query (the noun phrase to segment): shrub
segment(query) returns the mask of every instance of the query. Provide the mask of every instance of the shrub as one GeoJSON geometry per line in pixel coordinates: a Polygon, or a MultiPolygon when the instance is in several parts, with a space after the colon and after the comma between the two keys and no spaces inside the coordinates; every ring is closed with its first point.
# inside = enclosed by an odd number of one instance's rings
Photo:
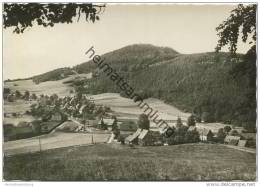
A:
{"type": "Polygon", "coordinates": [[[177,118],[176,128],[180,128],[182,125],[183,127],[183,125],[182,121],[180,117],[177,118]]]}
{"type": "Polygon", "coordinates": [[[10,102],[14,102],[14,96],[10,94],[10,95],[7,96],[7,101],[10,102]]]}
{"type": "Polygon", "coordinates": [[[234,136],[238,136],[239,134],[237,130],[234,129],[230,131],[229,134],[229,135],[234,136]]]}
{"type": "Polygon", "coordinates": [[[188,117],[187,124],[189,126],[195,126],[196,124],[195,117],[192,113],[192,115],[188,117]]]}
{"type": "Polygon", "coordinates": [[[178,136],[174,136],[174,139],[173,137],[174,144],[181,144],[185,143],[185,137],[180,135],[176,135],[178,136]]]}
{"type": "Polygon", "coordinates": [[[227,134],[231,131],[231,127],[229,126],[225,126],[224,128],[224,132],[227,134]]]}
{"type": "Polygon", "coordinates": [[[15,93],[15,97],[19,99],[20,97],[21,99],[22,93],[21,95],[20,91],[16,90],[15,93]]]}
{"type": "Polygon", "coordinates": [[[200,141],[200,139],[199,132],[196,130],[192,130],[194,131],[187,131],[187,133],[185,135],[185,143],[195,143],[200,141]]]}
{"type": "Polygon", "coordinates": [[[247,122],[242,125],[245,130],[250,133],[255,133],[256,131],[256,123],[251,123],[247,122]]]}
{"type": "Polygon", "coordinates": [[[217,141],[220,143],[224,143],[224,138],[225,140],[226,135],[223,128],[220,128],[217,133],[217,141]]]}
{"type": "Polygon", "coordinates": [[[138,122],[138,127],[142,129],[146,129],[149,130],[150,128],[150,122],[147,115],[145,114],[141,114],[139,117],[138,121],[137,124],[138,122]]]}
{"type": "Polygon", "coordinates": [[[195,115],[195,118],[196,122],[200,123],[201,121],[201,117],[199,115],[195,115]]]}

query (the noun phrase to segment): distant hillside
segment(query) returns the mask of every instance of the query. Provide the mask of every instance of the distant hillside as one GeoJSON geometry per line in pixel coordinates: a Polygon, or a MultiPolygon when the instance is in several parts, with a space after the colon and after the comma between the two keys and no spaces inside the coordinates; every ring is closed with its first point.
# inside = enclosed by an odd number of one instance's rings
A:
{"type": "MultiPolygon", "coordinates": [[[[233,58],[227,53],[214,53],[214,52],[195,54],[181,54],[170,48],[161,47],[145,44],[138,44],[129,46],[107,53],[102,56],[106,63],[111,65],[116,72],[135,89],[135,91],[145,98],[150,97],[155,97],[189,112],[193,112],[197,115],[198,119],[201,118],[205,121],[212,122],[214,121],[231,123],[241,126],[255,126],[256,116],[256,101],[255,96],[256,88],[249,86],[249,76],[245,74],[235,77],[234,72],[239,66],[244,67],[243,61],[244,55],[238,55],[238,58],[233,58]]],[[[90,59],[89,61],[78,65],[72,68],[62,68],[32,78],[38,82],[61,79],[72,73],[87,73],[91,72],[98,75],[89,80],[76,82],[74,85],[77,91],[94,94],[109,92],[117,92],[124,96],[119,87],[114,84],[104,73],[99,71],[96,65],[90,59]]]]}
{"type": "Polygon", "coordinates": [[[67,75],[71,75],[74,74],[73,70],[70,68],[61,68],[53,70],[49,72],[48,72],[35,76],[34,75],[31,79],[37,84],[42,82],[51,81],[60,80],[65,78],[69,76],[67,75]]]}
{"type": "MultiPolygon", "coordinates": [[[[105,62],[120,70],[125,71],[143,68],[153,64],[167,60],[173,59],[175,57],[179,55],[179,53],[172,49],[167,47],[158,47],[148,44],[137,44],[135,45],[131,45],[102,55],[102,58],[105,59],[105,62]]],[[[93,70],[93,68],[96,69],[96,65],[90,61],[83,63],[74,67],[75,70],[79,73],[85,73],[93,70]]]]}

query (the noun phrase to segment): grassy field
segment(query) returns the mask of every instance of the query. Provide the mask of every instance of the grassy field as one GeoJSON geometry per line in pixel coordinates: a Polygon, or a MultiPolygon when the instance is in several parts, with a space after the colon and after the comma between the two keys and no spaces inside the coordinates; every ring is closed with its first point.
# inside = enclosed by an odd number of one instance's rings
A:
{"type": "Polygon", "coordinates": [[[4,86],[9,88],[13,91],[18,90],[23,93],[24,92],[27,90],[31,93],[35,93],[37,95],[45,94],[50,95],[55,93],[59,95],[60,96],[66,96],[71,95],[70,92],[70,91],[74,89],[67,84],[63,84],[63,82],[69,78],[65,79],[64,79],[56,81],[49,81],[38,84],[35,84],[31,79],[29,80],[22,80],[11,82],[7,82],[3,83],[5,84],[4,86]]]}
{"type": "Polygon", "coordinates": [[[213,181],[224,180],[228,181],[233,180],[244,180],[248,181],[256,180],[256,155],[232,149],[222,145],[212,144],[188,144],[172,146],[150,147],[132,147],[115,144],[98,144],[100,145],[63,148],[45,151],[41,153],[26,154],[9,157],[4,157],[4,180],[32,180],[61,181],[59,180],[72,181],[103,180],[182,180],[188,181],[193,180],[213,181]]]}

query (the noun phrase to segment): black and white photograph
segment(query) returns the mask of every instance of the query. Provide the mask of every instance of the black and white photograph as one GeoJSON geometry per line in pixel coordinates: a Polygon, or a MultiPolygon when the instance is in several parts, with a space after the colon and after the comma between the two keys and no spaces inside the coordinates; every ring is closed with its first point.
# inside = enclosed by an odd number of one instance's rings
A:
{"type": "Polygon", "coordinates": [[[242,187],[254,186],[258,180],[257,105],[257,16],[258,6],[257,2],[235,2],[229,3],[222,2],[186,3],[102,2],[2,2],[2,182],[9,186],[25,182],[37,186],[37,182],[52,182],[57,186],[61,182],[105,182],[125,181],[123,182],[150,181],[156,182],[169,181],[171,186],[180,184],[175,182],[205,182],[204,186],[231,186],[235,180],[242,187]]]}

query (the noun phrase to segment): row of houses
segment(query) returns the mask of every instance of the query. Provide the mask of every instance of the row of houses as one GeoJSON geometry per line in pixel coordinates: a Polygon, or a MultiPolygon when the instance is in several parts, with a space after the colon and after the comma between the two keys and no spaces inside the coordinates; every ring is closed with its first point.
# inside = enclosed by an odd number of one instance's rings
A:
{"type": "Polygon", "coordinates": [[[130,144],[138,144],[144,146],[161,145],[162,145],[162,139],[161,135],[159,131],[153,131],[145,129],[142,129],[138,128],[136,132],[129,136],[125,139],[125,143],[130,144]]]}

